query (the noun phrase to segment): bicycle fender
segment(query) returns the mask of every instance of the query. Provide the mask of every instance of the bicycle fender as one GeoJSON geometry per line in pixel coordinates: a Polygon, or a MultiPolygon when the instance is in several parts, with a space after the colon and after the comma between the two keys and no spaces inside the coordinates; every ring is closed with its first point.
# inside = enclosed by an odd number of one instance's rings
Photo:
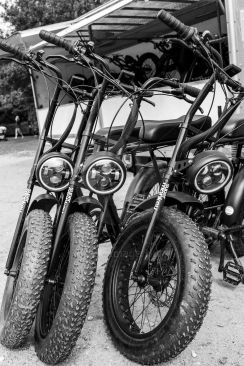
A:
{"type": "Polygon", "coordinates": [[[242,167],[236,175],[232,183],[228,193],[223,211],[222,219],[222,223],[227,226],[229,227],[233,225],[238,223],[240,224],[242,220],[241,216],[242,216],[244,201],[244,167],[242,167]]]}
{"type": "Polygon", "coordinates": [[[41,209],[47,212],[50,212],[52,208],[55,204],[58,204],[58,201],[53,195],[49,194],[41,194],[34,199],[29,208],[28,214],[29,213],[35,209],[41,209]]]}
{"type": "MultiPolygon", "coordinates": [[[[165,206],[171,206],[175,205],[180,206],[188,204],[192,205],[197,206],[200,208],[203,208],[203,204],[197,199],[189,194],[183,192],[173,191],[169,191],[167,194],[165,201],[165,206]]],[[[158,196],[156,195],[147,199],[141,203],[137,206],[136,205],[135,211],[143,211],[154,207],[155,204],[158,196]]]]}
{"type": "Polygon", "coordinates": [[[70,206],[69,213],[76,212],[76,211],[81,212],[88,213],[86,214],[91,214],[92,211],[96,210],[103,211],[103,205],[96,199],[92,197],[86,196],[81,196],[72,201],[71,205],[70,206]]]}
{"type": "MultiPolygon", "coordinates": [[[[145,184],[145,183],[152,174],[154,174],[154,168],[152,164],[152,162],[150,162],[140,169],[135,176],[131,182],[127,191],[124,203],[124,208],[126,204],[126,203],[131,202],[134,195],[134,194],[139,193],[141,192],[142,188],[145,184]]],[[[157,162],[159,169],[160,169],[167,166],[167,163],[164,161],[160,161],[158,162],[157,162]]]]}

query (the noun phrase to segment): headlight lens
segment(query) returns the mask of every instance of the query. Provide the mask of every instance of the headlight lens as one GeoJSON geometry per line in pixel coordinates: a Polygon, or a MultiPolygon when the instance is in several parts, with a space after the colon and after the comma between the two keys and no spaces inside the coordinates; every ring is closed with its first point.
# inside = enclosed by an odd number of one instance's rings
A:
{"type": "Polygon", "coordinates": [[[195,156],[193,163],[187,170],[186,174],[189,184],[195,188],[199,193],[204,194],[211,194],[216,192],[222,189],[227,185],[231,178],[233,173],[233,168],[231,162],[222,152],[216,151],[205,151],[195,156]]]}
{"type": "Polygon", "coordinates": [[[103,152],[92,155],[88,158],[84,165],[83,170],[82,177],[84,182],[88,189],[97,194],[104,195],[113,193],[120,189],[124,182],[126,177],[126,173],[125,168],[121,160],[117,158],[117,156],[111,153],[107,152],[103,152]]]}
{"type": "Polygon", "coordinates": [[[70,179],[73,173],[73,169],[72,162],[66,155],[58,153],[51,153],[43,156],[40,160],[37,167],[36,172],[36,177],[40,185],[47,190],[57,192],[65,190],[68,187],[70,179]]]}
{"type": "Polygon", "coordinates": [[[196,189],[202,193],[213,193],[223,188],[228,182],[231,174],[231,170],[229,164],[223,161],[215,161],[217,162],[209,163],[205,166],[199,170],[195,178],[195,185],[196,189]]]}

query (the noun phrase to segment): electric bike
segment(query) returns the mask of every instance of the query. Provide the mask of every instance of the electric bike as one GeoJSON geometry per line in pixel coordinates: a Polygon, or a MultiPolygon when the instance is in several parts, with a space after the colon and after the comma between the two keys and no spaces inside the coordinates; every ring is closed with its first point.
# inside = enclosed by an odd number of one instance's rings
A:
{"type": "MultiPolygon", "coordinates": [[[[40,35],[43,39],[62,47],[72,54],[74,62],[80,62],[90,67],[103,78],[100,86],[95,88],[90,96],[87,91],[74,89],[64,84],[59,69],[42,58],[42,53],[38,53],[37,58],[1,41],[0,47],[12,53],[29,66],[46,73],[45,68],[54,72],[57,83],[40,139],[34,162],[30,175],[19,218],[6,265],[7,282],[2,305],[2,318],[1,343],[11,348],[19,347],[24,341],[35,317],[35,329],[36,351],[39,358],[46,363],[58,363],[68,357],[81,331],[89,305],[95,276],[98,243],[109,238],[113,243],[121,231],[120,221],[111,195],[122,186],[125,179],[125,168],[121,160],[122,155],[137,121],[140,102],[148,96],[147,86],[132,93],[133,106],[121,135],[110,147],[106,136],[93,134],[100,105],[105,95],[110,75],[102,59],[93,53],[91,43],[85,49],[83,44],[73,44],[43,30],[40,35]],[[76,100],[73,116],[60,139],[56,140],[49,136],[52,123],[62,90],[72,96],[89,97],[74,144],[65,142],[72,128],[80,99],[76,100]],[[46,192],[31,201],[33,190],[36,185],[44,188],[46,192]],[[94,61],[102,63],[103,72],[90,62],[94,61]],[[30,265],[35,270],[26,272],[30,265]],[[88,189],[88,194],[83,193],[82,188],[88,189]],[[51,144],[51,148],[47,148],[47,143],[51,144]],[[51,219],[52,210],[54,214],[51,219]]],[[[185,241],[181,235],[184,227],[189,226],[189,234],[194,245],[201,246],[204,241],[201,234],[188,217],[176,212],[181,218],[179,241],[185,241]]],[[[181,122],[174,124],[174,133],[181,122]]],[[[118,83],[113,80],[112,85],[118,87],[118,83]]],[[[182,94],[182,86],[178,83],[179,90],[182,94]]],[[[124,87],[120,85],[121,89],[128,94],[124,87]]],[[[193,87],[190,91],[196,92],[193,87]]]]}
{"type": "MultiPolygon", "coordinates": [[[[66,358],[72,350],[79,335],[86,316],[90,301],[95,278],[98,246],[98,237],[100,241],[105,224],[101,221],[98,228],[96,224],[96,216],[103,211],[103,222],[107,217],[106,233],[111,239],[119,229],[119,219],[111,194],[123,185],[125,178],[125,167],[115,153],[104,151],[102,155],[93,154],[93,160],[89,159],[94,151],[92,140],[99,110],[107,90],[109,73],[104,62],[102,66],[108,76],[95,66],[91,66],[92,55],[89,60],[83,51],[83,45],[75,47],[66,40],[64,46],[75,56],[72,60],[62,56],[54,56],[92,68],[97,72],[99,76],[104,76],[101,84],[88,93],[85,89],[73,88],[65,82],[59,69],[54,65],[43,58],[43,53],[29,54],[1,40],[0,48],[15,55],[17,59],[8,58],[40,72],[55,82],[54,92],[40,137],[39,142],[27,185],[14,235],[7,260],[5,274],[8,276],[4,292],[1,310],[1,343],[10,348],[16,348],[23,345],[36,316],[36,351],[39,358],[46,363],[56,363],[66,358]],[[59,139],[54,139],[51,134],[54,116],[65,94],[74,101],[74,110],[70,121],[59,139]],[[83,115],[73,144],[66,142],[74,123],[78,107],[83,108],[83,115]],[[81,188],[85,185],[88,190],[101,193],[99,201],[88,195],[84,196],[81,188]],[[35,186],[43,188],[45,192],[35,197],[35,186]],[[108,200],[106,195],[108,191],[110,195],[108,200]]],[[[43,33],[43,37],[52,40],[54,36],[43,33]]],[[[59,45],[63,45],[63,40],[59,40],[59,45]]],[[[86,50],[90,50],[89,43],[86,50]]],[[[96,62],[101,62],[97,57],[96,62]]]]}
{"type": "MultiPolygon", "coordinates": [[[[233,284],[244,283],[243,267],[238,259],[233,239],[237,235],[241,241],[242,231],[243,173],[240,144],[236,162],[237,171],[226,200],[222,201],[223,190],[232,179],[235,167],[223,152],[217,150],[217,146],[226,141],[225,137],[230,133],[229,141],[242,143],[243,138],[242,133],[243,119],[239,118],[230,119],[244,98],[244,87],[230,77],[240,69],[232,64],[228,69],[223,69],[216,61],[212,54],[211,46],[203,41],[195,28],[186,26],[170,14],[161,9],[157,17],[183,38],[195,46],[212,68],[213,73],[195,99],[181,125],[175,146],[163,177],[159,180],[160,186],[158,194],[139,203],[134,209],[134,213],[114,245],[106,267],[103,292],[103,306],[106,325],[114,344],[127,358],[142,364],[157,364],[177,356],[191,341],[199,329],[206,313],[210,294],[211,273],[208,244],[199,232],[199,228],[206,235],[220,241],[221,249],[219,270],[223,272],[224,280],[233,284]],[[213,92],[216,81],[228,88],[231,94],[217,122],[203,132],[198,131],[194,137],[187,137],[188,132],[192,129],[192,119],[208,94],[213,92]],[[175,202],[171,208],[166,207],[169,193],[178,198],[179,206],[175,202]],[[233,258],[225,263],[225,249],[228,245],[233,258]],[[211,198],[206,207],[201,199],[203,195],[211,198]],[[202,214],[203,222],[199,223],[202,214]],[[188,190],[183,187],[188,186],[188,190]]],[[[152,133],[145,125],[146,136],[157,136],[161,131],[158,125],[152,133]]]]}

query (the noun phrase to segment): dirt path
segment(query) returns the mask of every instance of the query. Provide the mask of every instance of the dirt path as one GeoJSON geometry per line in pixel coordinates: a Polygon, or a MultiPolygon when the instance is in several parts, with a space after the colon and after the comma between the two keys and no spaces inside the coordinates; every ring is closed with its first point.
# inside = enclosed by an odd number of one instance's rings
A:
{"type": "MultiPolygon", "coordinates": [[[[170,362],[163,364],[167,366],[217,366],[221,365],[234,366],[244,366],[244,288],[241,284],[236,288],[224,283],[221,274],[217,272],[218,261],[217,250],[212,253],[213,279],[212,294],[208,313],[202,327],[194,340],[182,354],[170,362]]],[[[24,144],[12,140],[7,142],[4,149],[3,143],[0,144],[0,252],[0,298],[1,300],[5,282],[5,277],[3,273],[7,255],[23,193],[25,189],[26,181],[33,158],[33,154],[36,144],[36,139],[30,139],[24,144]]],[[[96,281],[91,305],[89,311],[89,315],[76,346],[68,360],[61,364],[69,366],[129,366],[136,365],[126,359],[116,351],[105,332],[101,302],[101,291],[104,268],[110,249],[110,244],[101,244],[99,251],[99,260],[96,281]]],[[[32,333],[25,348],[15,351],[9,351],[0,345],[0,365],[22,366],[43,365],[36,357],[34,350],[32,333]]],[[[123,197],[123,193],[116,197],[121,204],[123,197]]]]}

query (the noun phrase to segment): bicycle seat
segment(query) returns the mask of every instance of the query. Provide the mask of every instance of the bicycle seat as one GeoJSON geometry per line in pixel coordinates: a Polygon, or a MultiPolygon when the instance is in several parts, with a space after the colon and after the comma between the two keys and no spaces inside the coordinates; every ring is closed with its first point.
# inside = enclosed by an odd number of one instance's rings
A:
{"type": "MultiPolygon", "coordinates": [[[[180,118],[159,121],[151,120],[145,120],[143,125],[141,127],[139,133],[139,138],[145,142],[152,143],[167,142],[171,141],[174,143],[178,136],[179,132],[179,127],[184,121],[185,116],[178,117],[180,118]]],[[[191,126],[201,131],[204,131],[211,127],[211,118],[208,116],[196,115],[193,119],[191,126]]]]}
{"type": "MultiPolygon", "coordinates": [[[[138,121],[130,137],[129,142],[136,141],[138,138],[148,143],[158,143],[171,142],[174,144],[178,136],[180,123],[183,123],[185,116],[180,117],[175,119],[156,121],[157,120],[150,120],[138,121]]],[[[115,140],[118,140],[123,130],[124,126],[114,126],[110,128],[109,127],[103,128],[97,131],[95,135],[101,136],[107,138],[109,133],[109,137],[115,140]]],[[[192,124],[193,127],[202,131],[204,131],[211,127],[211,118],[204,116],[194,116],[192,124]]]]}
{"type": "Polygon", "coordinates": [[[236,115],[232,117],[223,128],[220,133],[221,138],[222,137],[224,136],[227,138],[235,138],[244,137],[244,115],[236,115]]]}
{"type": "MultiPolygon", "coordinates": [[[[112,127],[107,127],[100,129],[97,132],[96,130],[96,135],[101,136],[107,138],[109,134],[109,137],[115,140],[118,140],[124,128],[124,126],[114,126],[112,127]]],[[[140,129],[142,125],[142,121],[138,121],[130,137],[130,141],[132,140],[136,141],[135,140],[139,138],[139,135],[140,129]]]]}

